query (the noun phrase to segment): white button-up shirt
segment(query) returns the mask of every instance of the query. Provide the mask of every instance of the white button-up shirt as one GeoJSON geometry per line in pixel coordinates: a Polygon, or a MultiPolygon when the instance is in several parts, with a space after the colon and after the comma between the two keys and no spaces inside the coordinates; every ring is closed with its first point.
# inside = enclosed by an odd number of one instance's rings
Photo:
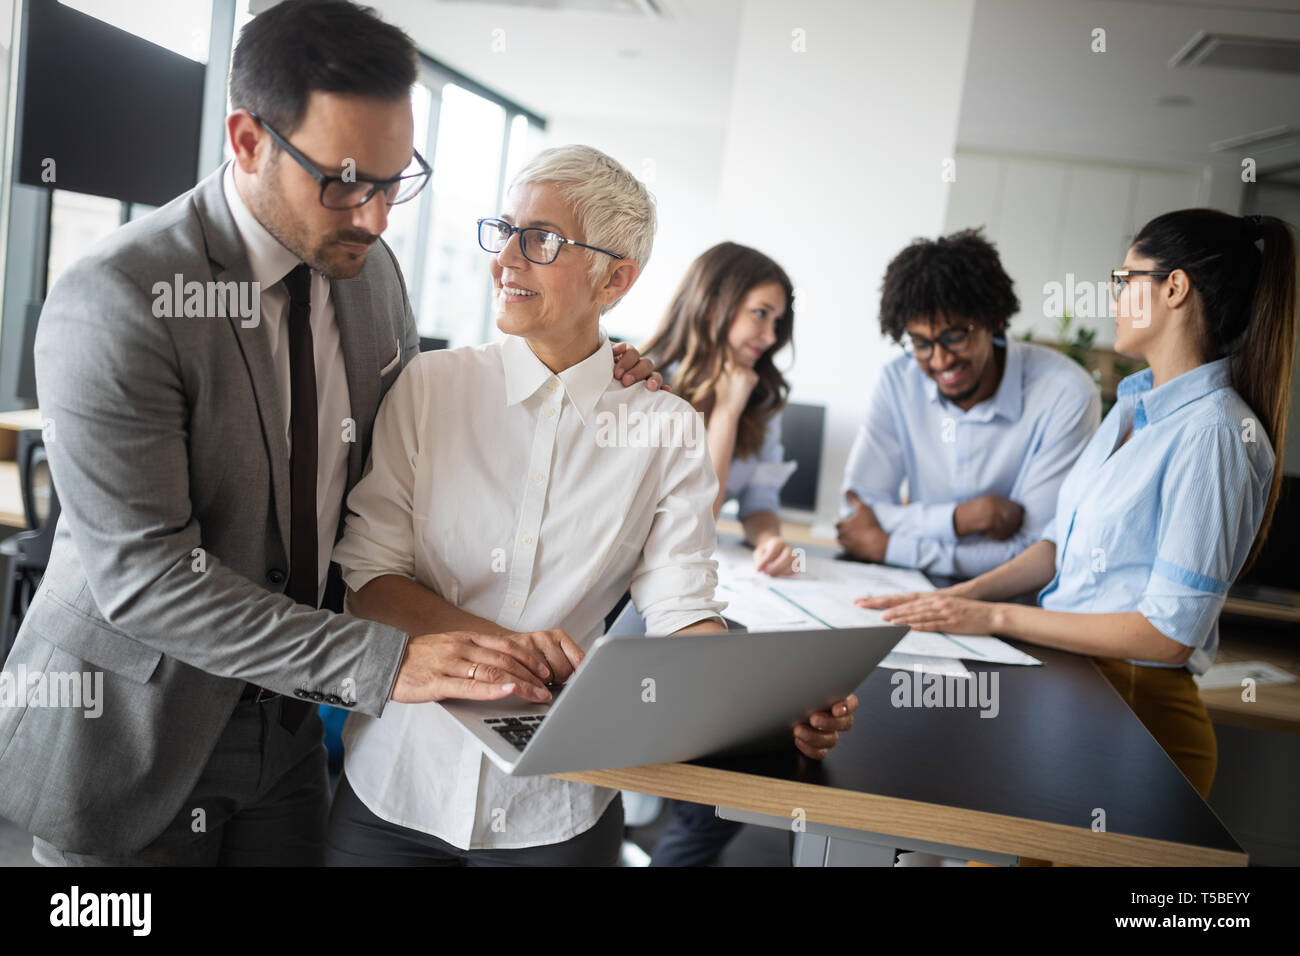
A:
{"type": "MultiPolygon", "coordinates": [[[[726,605],[714,599],[716,534],[711,510],[717,487],[700,416],[680,397],[614,382],[612,349],[604,333],[595,354],[556,375],[517,336],[483,346],[425,353],[409,364],[385,398],[375,422],[370,469],[349,496],[345,533],[333,555],[354,591],[381,574],[407,575],[462,609],[516,631],[562,628],[585,650],[603,631],[603,619],[630,584],[632,600],[653,634],[667,634],[718,614],[726,605]]],[[[380,719],[351,713],[344,730],[347,778],[360,799],[378,816],[465,849],[527,847],[565,841],[593,826],[615,796],[614,790],[542,777],[510,777],[489,761],[470,737],[438,705],[389,703],[380,719]]]]}
{"type": "MultiPolygon", "coordinates": [[[[318,451],[316,495],[318,523],[318,601],[323,598],[330,557],[338,530],[347,480],[348,443],[344,439],[343,421],[351,416],[350,395],[343,352],[328,280],[321,272],[310,270],[311,307],[309,321],[312,332],[318,419],[318,451]]],[[[292,407],[289,350],[289,323],[283,320],[287,312],[289,296],[283,280],[302,260],[280,243],[255,217],[242,200],[235,185],[232,163],[228,163],[223,180],[224,195],[247,253],[253,281],[259,282],[261,329],[249,329],[250,334],[265,334],[268,339],[285,417],[285,434],[291,451],[290,411],[292,407]]]]}

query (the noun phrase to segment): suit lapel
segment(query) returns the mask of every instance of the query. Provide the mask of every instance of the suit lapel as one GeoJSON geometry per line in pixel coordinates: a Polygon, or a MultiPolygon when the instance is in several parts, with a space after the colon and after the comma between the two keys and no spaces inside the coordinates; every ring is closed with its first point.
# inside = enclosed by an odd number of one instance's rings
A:
{"type": "Polygon", "coordinates": [[[362,436],[368,435],[380,397],[379,359],[373,326],[369,320],[368,300],[365,283],[359,279],[331,280],[331,294],[335,307],[335,320],[338,327],[349,391],[351,414],[355,426],[354,439],[349,448],[347,489],[351,489],[360,478],[365,458],[362,436]]]}
{"type": "MultiPolygon", "coordinates": [[[[277,522],[286,553],[290,542],[290,506],[289,448],[286,434],[288,415],[284,407],[273,365],[268,330],[262,324],[245,329],[239,316],[227,320],[246,364],[256,400],[264,442],[270,465],[277,522]]],[[[216,281],[252,282],[252,276],[247,254],[224,196],[222,180],[225,170],[224,165],[195,187],[194,198],[216,281]]]]}

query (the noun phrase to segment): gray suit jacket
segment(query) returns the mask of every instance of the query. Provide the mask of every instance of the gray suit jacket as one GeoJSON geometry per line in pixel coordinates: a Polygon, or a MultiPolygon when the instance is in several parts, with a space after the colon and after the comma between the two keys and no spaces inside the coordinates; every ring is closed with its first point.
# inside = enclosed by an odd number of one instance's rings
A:
{"type": "MultiPolygon", "coordinates": [[[[408,636],[394,628],[299,605],[285,595],[290,535],[290,484],[285,409],[276,384],[266,326],[244,327],[240,317],[156,318],[154,286],[160,281],[251,282],[247,256],[222,191],[221,169],[166,206],[119,229],[59,279],[43,307],[35,347],[37,383],[52,477],[62,508],[49,565],[5,668],[58,674],[103,672],[102,715],[89,718],[83,706],[0,707],[0,814],[67,852],[120,855],[145,847],[178,815],[248,681],[299,698],[348,701],[365,714],[380,715],[394,683],[408,636]]],[[[331,282],[357,438],[349,448],[347,488],[360,479],[379,402],[419,344],[402,276],[387,245],[375,244],[359,277],[331,282]]]]}

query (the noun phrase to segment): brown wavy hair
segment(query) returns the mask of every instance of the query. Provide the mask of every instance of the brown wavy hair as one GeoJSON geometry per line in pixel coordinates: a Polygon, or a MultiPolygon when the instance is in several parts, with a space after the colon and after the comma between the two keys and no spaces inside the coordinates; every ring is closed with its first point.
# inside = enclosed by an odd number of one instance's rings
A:
{"type": "Polygon", "coordinates": [[[776,341],[754,364],[758,379],[739,421],[735,447],[736,458],[756,455],[761,449],[769,422],[785,407],[790,387],[774,362],[774,355],[791,342],[794,313],[794,290],[788,275],[774,260],[755,249],[732,242],[722,242],[703,253],[689,266],[656,332],[640,350],[661,368],[677,363],[671,382],[673,391],[698,409],[713,393],[722,374],[728,333],[734,317],[746,295],[758,286],[776,281],[784,290],[787,302],[785,314],[775,323],[776,341]]]}

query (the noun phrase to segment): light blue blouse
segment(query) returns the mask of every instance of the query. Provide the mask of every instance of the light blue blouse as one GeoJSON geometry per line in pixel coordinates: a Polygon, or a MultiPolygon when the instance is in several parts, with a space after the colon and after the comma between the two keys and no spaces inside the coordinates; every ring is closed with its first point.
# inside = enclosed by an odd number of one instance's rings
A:
{"type": "Polygon", "coordinates": [[[726,498],[738,500],[738,515],[742,519],[753,513],[766,510],[779,514],[780,504],[779,492],[785,481],[774,481],[770,476],[771,469],[759,469],[762,464],[781,464],[784,460],[784,451],[781,439],[781,414],[776,414],[768,424],[763,444],[758,454],[743,458],[733,457],[727,479],[726,498]]]}
{"type": "Polygon", "coordinates": [[[1196,649],[1185,665],[1193,673],[1203,673],[1215,659],[1219,640],[1218,619],[1228,588],[1241,569],[1258,533],[1275,465],[1275,454],[1259,420],[1230,384],[1229,359],[1221,359],[1193,369],[1153,389],[1151,369],[1126,377],[1117,388],[1117,401],[1061,486],[1055,519],[1042,537],[1056,542],[1056,575],[1038,597],[1043,608],[1082,613],[1140,612],[1161,634],[1196,649]],[[1121,448],[1114,447],[1131,423],[1133,435],[1121,448]]]}
{"type": "MultiPolygon", "coordinates": [[[[757,455],[742,457],[733,456],[729,469],[726,490],[726,500],[736,499],[738,503],[738,516],[742,519],[754,513],[766,510],[779,514],[780,504],[779,492],[785,481],[775,482],[770,478],[771,468],[760,468],[760,465],[781,464],[784,460],[784,450],[781,441],[781,416],[778,412],[768,423],[763,444],[757,455]]],[[[661,370],[665,382],[671,382],[678,363],[672,363],[661,370]]]]}

